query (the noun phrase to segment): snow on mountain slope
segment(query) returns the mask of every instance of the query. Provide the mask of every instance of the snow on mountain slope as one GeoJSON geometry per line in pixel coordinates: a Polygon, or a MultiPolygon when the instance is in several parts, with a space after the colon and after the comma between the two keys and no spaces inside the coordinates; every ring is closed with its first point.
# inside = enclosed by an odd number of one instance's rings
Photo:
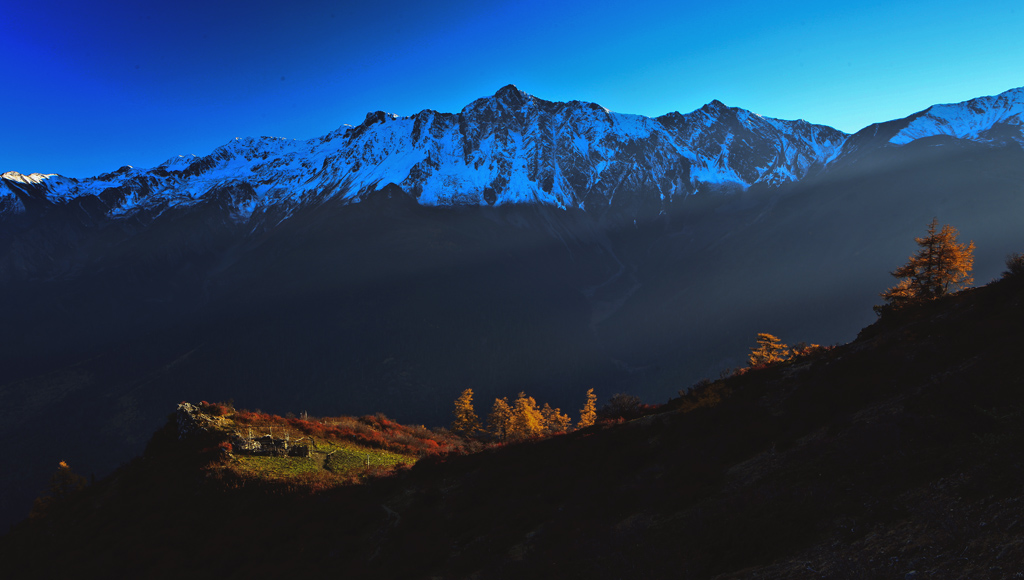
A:
{"type": "Polygon", "coordinates": [[[130,167],[87,179],[4,173],[0,210],[25,211],[25,201],[58,204],[89,195],[101,201],[111,217],[128,216],[143,208],[158,213],[169,208],[196,204],[228,189],[235,219],[245,220],[258,209],[276,206],[286,214],[299,205],[336,197],[353,203],[393,182],[426,205],[540,203],[600,212],[617,205],[628,211],[663,211],[673,198],[708,189],[742,190],[758,182],[773,185],[802,178],[814,167],[825,163],[838,152],[847,135],[828,127],[767,118],[715,102],[689,114],[672,113],[656,119],[612,112],[591,102],[555,103],[533,97],[510,85],[451,114],[426,110],[409,117],[373,112],[359,126],[344,126],[322,137],[303,141],[270,137],[235,139],[205,156],[176,156],[149,171],[130,167]]]}
{"type": "Polygon", "coordinates": [[[46,178],[57,177],[53,174],[47,175],[35,173],[26,176],[16,172],[12,171],[1,174],[0,178],[6,187],[0,189],[0,216],[4,213],[22,213],[26,210],[25,206],[18,193],[25,195],[46,178]]]}
{"type": "Polygon", "coordinates": [[[822,165],[833,157],[840,149],[847,135],[829,127],[810,124],[803,120],[789,121],[766,118],[746,110],[728,107],[717,100],[689,114],[672,113],[658,118],[662,123],[674,129],[685,149],[693,152],[696,180],[713,183],[726,181],[743,185],[762,183],[774,185],[803,178],[814,165],[822,165]]]}
{"type": "Polygon", "coordinates": [[[983,142],[1005,140],[1008,130],[1011,138],[1024,146],[1024,137],[1021,132],[1022,118],[1024,111],[1024,88],[1015,88],[994,96],[982,97],[959,103],[936,105],[907,118],[910,122],[888,141],[893,144],[902,145],[921,138],[942,135],[983,142]]]}

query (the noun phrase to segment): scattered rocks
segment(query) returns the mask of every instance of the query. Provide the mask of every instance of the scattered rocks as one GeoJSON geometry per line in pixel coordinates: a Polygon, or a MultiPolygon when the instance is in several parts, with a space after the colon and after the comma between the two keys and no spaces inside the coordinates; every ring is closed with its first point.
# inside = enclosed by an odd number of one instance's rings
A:
{"type": "Polygon", "coordinates": [[[232,445],[236,453],[252,455],[282,457],[286,456],[297,457],[311,457],[311,450],[309,445],[297,444],[302,438],[293,441],[289,438],[275,438],[270,435],[264,435],[259,437],[243,436],[235,432],[231,438],[232,445]]]}
{"type": "Polygon", "coordinates": [[[201,419],[202,415],[199,408],[187,402],[183,402],[178,405],[176,413],[178,439],[183,440],[195,434],[207,431],[207,427],[201,419]]]}
{"type": "Polygon", "coordinates": [[[305,445],[295,445],[288,449],[287,456],[296,457],[310,457],[311,454],[309,446],[305,445]]]}
{"type": "Polygon", "coordinates": [[[225,424],[226,420],[222,417],[217,417],[205,414],[201,412],[200,408],[187,402],[183,402],[178,405],[176,412],[176,421],[179,440],[183,440],[194,436],[201,433],[207,433],[212,429],[225,424]]]}

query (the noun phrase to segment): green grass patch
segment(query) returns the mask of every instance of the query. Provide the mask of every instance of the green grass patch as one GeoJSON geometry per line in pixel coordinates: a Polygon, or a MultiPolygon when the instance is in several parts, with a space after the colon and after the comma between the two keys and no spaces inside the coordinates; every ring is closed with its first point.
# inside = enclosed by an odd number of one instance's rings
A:
{"type": "Polygon", "coordinates": [[[358,475],[369,466],[389,468],[399,464],[414,464],[417,458],[392,452],[337,442],[321,442],[309,458],[292,457],[252,456],[240,455],[236,456],[237,461],[233,467],[236,471],[247,476],[263,479],[288,479],[325,470],[336,475],[358,475]]]}
{"type": "Polygon", "coordinates": [[[324,468],[334,473],[348,473],[368,467],[390,467],[400,464],[415,464],[416,458],[383,450],[332,444],[319,446],[319,449],[325,451],[329,454],[324,463],[324,468]]]}
{"type": "Polygon", "coordinates": [[[306,458],[294,457],[248,456],[239,456],[238,461],[238,471],[263,478],[289,478],[302,474],[320,471],[319,459],[315,456],[306,458]]]}

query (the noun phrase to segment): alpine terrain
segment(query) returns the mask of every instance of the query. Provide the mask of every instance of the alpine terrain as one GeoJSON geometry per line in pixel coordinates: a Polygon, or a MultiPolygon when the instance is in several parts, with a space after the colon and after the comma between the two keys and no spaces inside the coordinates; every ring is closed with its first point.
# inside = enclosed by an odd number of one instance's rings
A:
{"type": "Polygon", "coordinates": [[[984,283],[999,274],[1006,254],[1024,248],[1019,219],[1024,213],[1024,88],[929,109],[848,135],[824,125],[774,119],[714,101],[695,111],[652,118],[613,112],[593,103],[544,101],[509,85],[453,114],[426,110],[406,118],[377,111],[314,140],[236,138],[205,156],[177,155],[155,168],[122,168],[88,179],[9,171],[0,178],[0,414],[0,432],[9,446],[0,471],[0,519],[7,524],[24,517],[58,461],[67,459],[81,472],[102,476],[141,450],[168,410],[183,400],[234,400],[238,406],[280,413],[385,414],[401,421],[439,425],[450,422],[452,400],[468,386],[484,401],[526,390],[559,407],[572,409],[590,387],[604,397],[623,392],[659,403],[698,380],[742,364],[757,332],[772,332],[792,342],[845,343],[876,318],[871,308],[925,225],[936,216],[976,243],[975,278],[984,283]]]}

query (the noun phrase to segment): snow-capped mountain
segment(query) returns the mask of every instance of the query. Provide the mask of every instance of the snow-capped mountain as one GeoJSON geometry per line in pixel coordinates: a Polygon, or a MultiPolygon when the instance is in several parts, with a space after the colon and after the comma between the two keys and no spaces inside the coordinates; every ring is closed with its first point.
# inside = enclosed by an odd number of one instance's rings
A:
{"type": "Polygon", "coordinates": [[[691,176],[694,183],[730,183],[745,187],[757,183],[775,185],[800,179],[816,166],[821,167],[836,156],[847,135],[830,127],[811,124],[803,120],[786,121],[764,117],[743,109],[729,107],[716,100],[694,112],[687,114],[671,113],[658,118],[659,122],[674,133],[683,146],[684,151],[692,152],[691,176]]]}
{"type": "Polygon", "coordinates": [[[179,155],[150,170],[125,166],[113,172],[78,180],[57,175],[5,173],[0,180],[0,214],[25,212],[27,207],[65,204],[75,199],[112,218],[134,215],[142,209],[154,216],[169,208],[187,206],[214,199],[227,204],[234,219],[243,221],[272,207],[286,215],[300,206],[333,198],[355,203],[370,193],[393,183],[425,205],[498,205],[535,202],[562,208],[579,208],[598,215],[616,207],[629,214],[663,213],[673,201],[697,192],[742,190],[756,184],[775,186],[814,174],[838,158],[867,147],[900,146],[926,137],[945,136],[985,143],[1024,143],[1021,118],[1024,107],[1024,87],[956,104],[937,105],[903,119],[872,125],[851,136],[826,126],[768,118],[714,101],[688,114],[674,112],[655,118],[612,112],[594,103],[545,101],[508,85],[489,97],[478,99],[456,114],[425,110],[406,118],[378,111],[368,114],[360,126],[347,125],[321,137],[303,141],[281,138],[236,138],[205,156],[179,155]]]}
{"type": "Polygon", "coordinates": [[[563,208],[575,207],[601,214],[611,205],[644,206],[657,213],[677,197],[711,189],[744,189],[756,183],[776,184],[799,179],[837,154],[847,135],[826,126],[767,118],[715,102],[689,114],[672,113],[658,118],[612,112],[596,104],[579,102],[557,103],[533,97],[509,84],[490,97],[475,100],[456,115],[426,110],[409,117],[373,112],[359,126],[344,126],[322,137],[303,141],[267,137],[235,139],[206,156],[177,156],[150,170],[127,167],[92,178],[77,180],[53,175],[6,173],[0,210],[23,211],[28,204],[62,203],[91,196],[100,202],[109,217],[127,216],[143,208],[156,211],[196,203],[228,187],[236,192],[230,200],[235,218],[245,220],[257,210],[271,206],[291,207],[332,197],[357,202],[364,194],[394,183],[426,205],[486,205],[537,202],[563,208]]]}
{"type": "Polygon", "coordinates": [[[1024,112],[1024,87],[1007,90],[999,95],[980,97],[959,103],[935,105],[901,119],[873,124],[848,137],[837,158],[856,158],[855,154],[881,148],[903,146],[922,139],[937,137],[962,140],[994,146],[1011,144],[1024,147],[1024,124],[1021,117],[1024,112]]]}
{"type": "Polygon", "coordinates": [[[889,139],[889,143],[902,145],[921,138],[939,135],[982,142],[1002,141],[1009,138],[1020,144],[1024,144],[1024,135],[1021,131],[1022,119],[1024,112],[1024,87],[1010,90],[996,96],[986,96],[955,104],[936,105],[906,118],[906,125],[889,139]]]}

